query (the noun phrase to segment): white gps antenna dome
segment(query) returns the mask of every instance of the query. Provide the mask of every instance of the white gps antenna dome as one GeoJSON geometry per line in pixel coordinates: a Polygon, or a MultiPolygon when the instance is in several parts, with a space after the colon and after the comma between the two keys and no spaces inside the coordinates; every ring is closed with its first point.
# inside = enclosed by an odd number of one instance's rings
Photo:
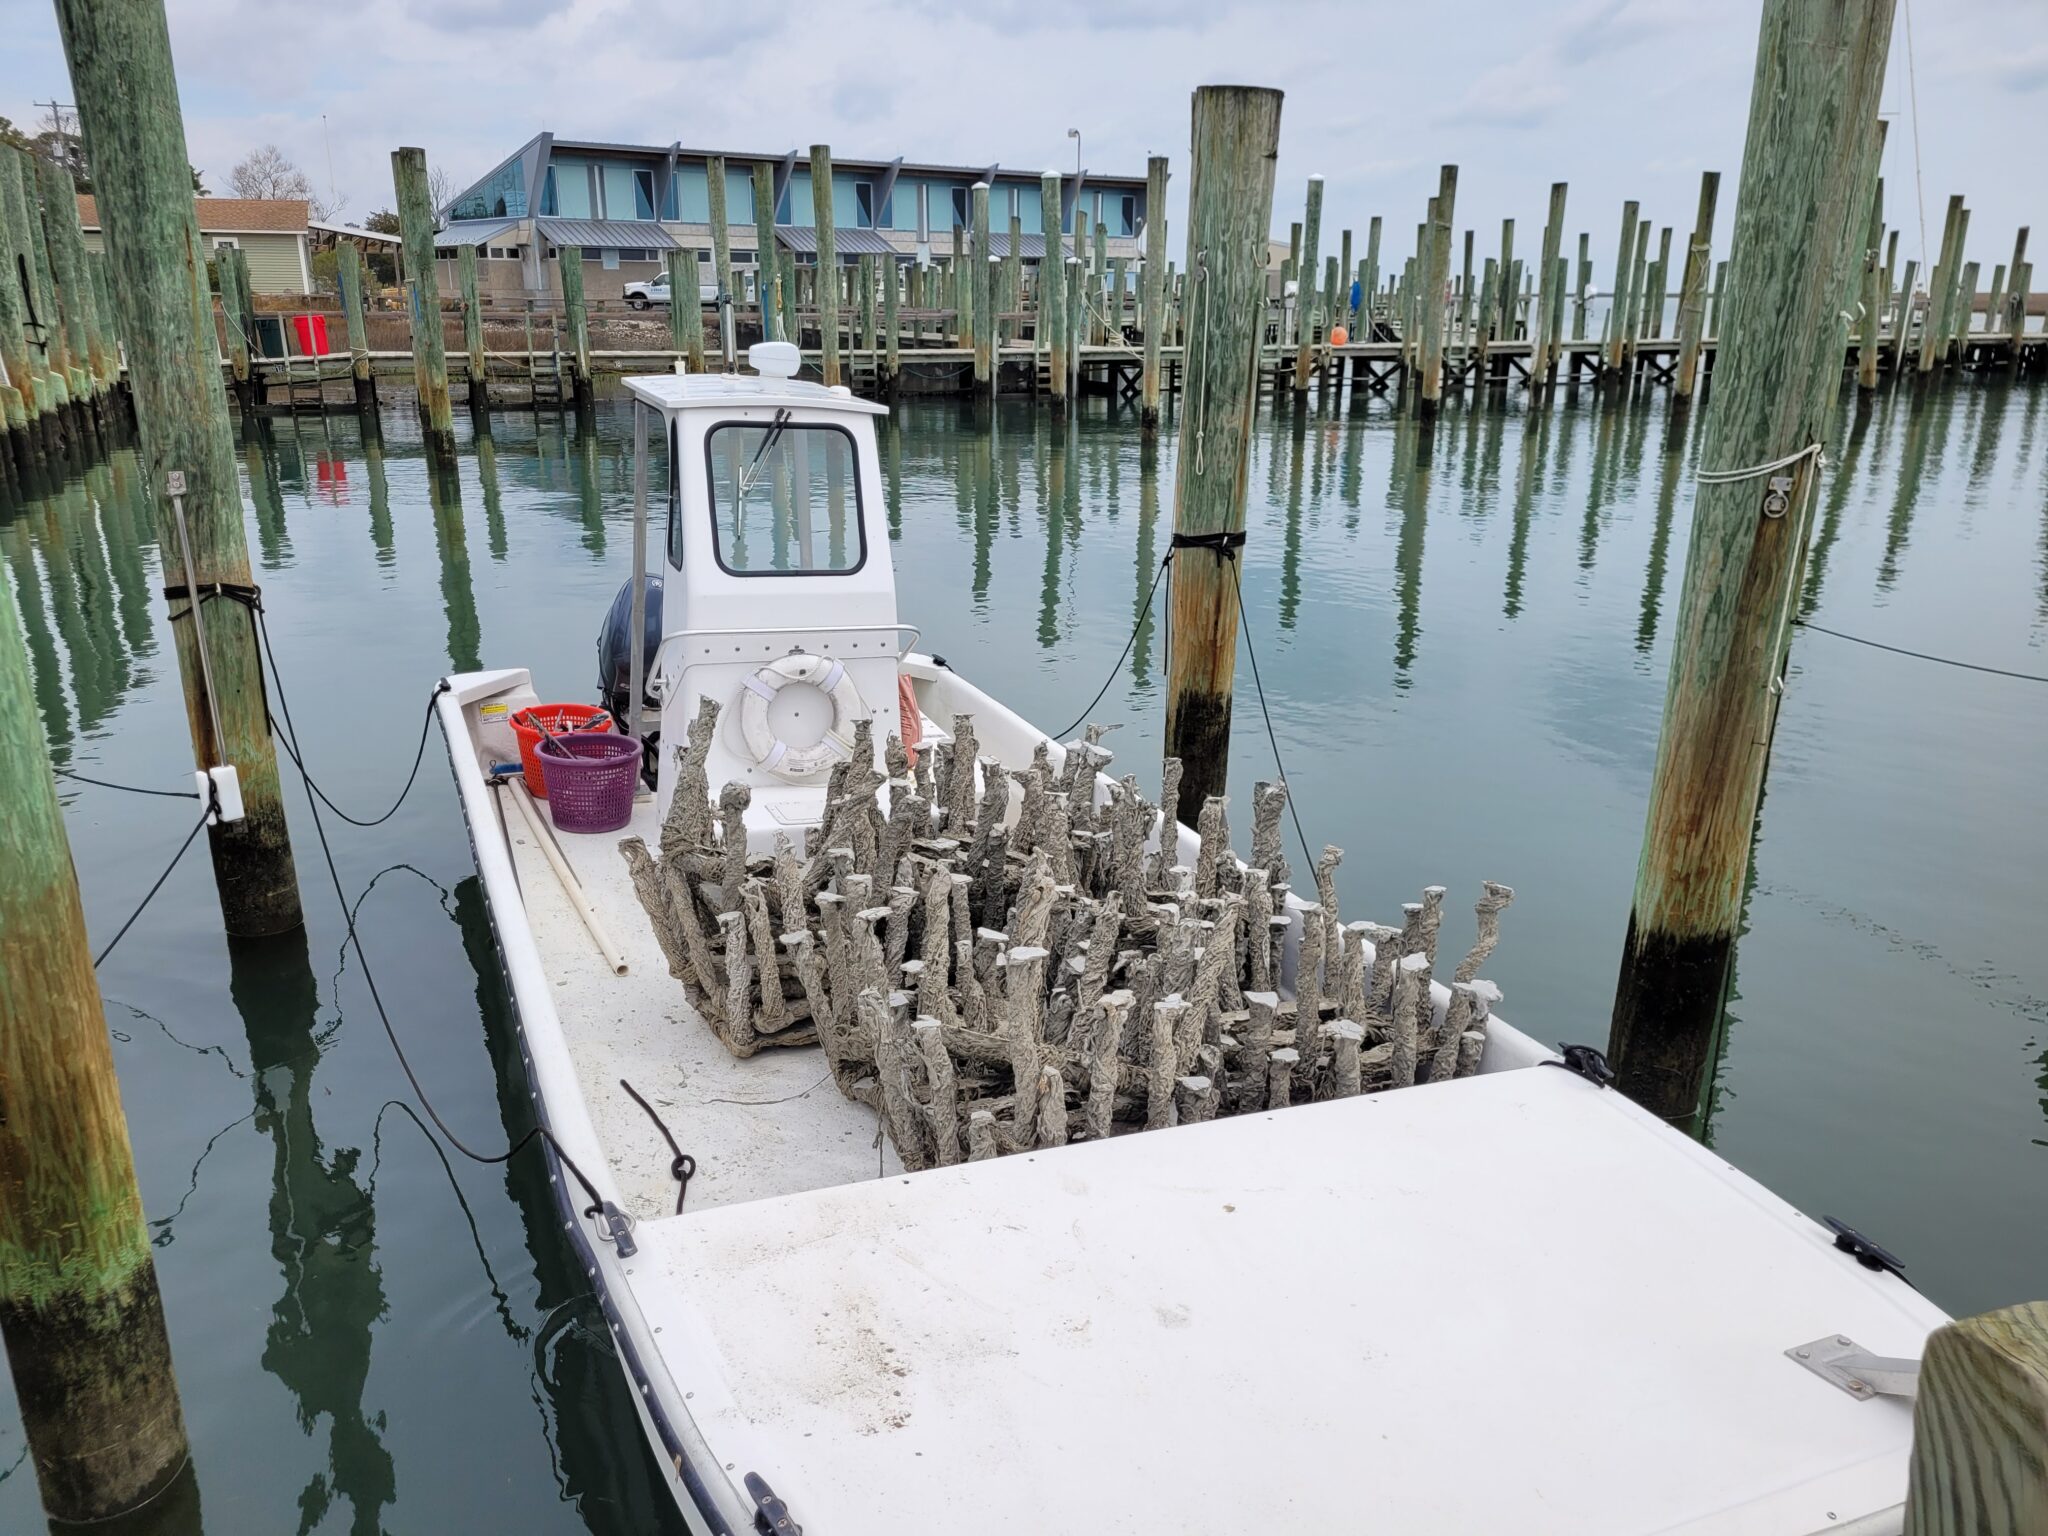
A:
{"type": "Polygon", "coordinates": [[[770,341],[753,344],[748,350],[748,363],[757,375],[770,378],[795,378],[800,368],[800,354],[797,346],[791,342],[770,341]]]}

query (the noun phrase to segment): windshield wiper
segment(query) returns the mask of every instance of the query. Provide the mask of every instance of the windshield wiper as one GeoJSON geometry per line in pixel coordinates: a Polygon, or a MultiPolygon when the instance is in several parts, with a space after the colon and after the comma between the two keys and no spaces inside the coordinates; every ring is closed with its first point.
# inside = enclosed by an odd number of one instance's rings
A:
{"type": "Polygon", "coordinates": [[[788,427],[792,414],[790,408],[781,408],[777,412],[766,435],[753,458],[736,483],[734,509],[736,521],[743,511],[745,497],[756,482],[765,455],[788,427]]]}

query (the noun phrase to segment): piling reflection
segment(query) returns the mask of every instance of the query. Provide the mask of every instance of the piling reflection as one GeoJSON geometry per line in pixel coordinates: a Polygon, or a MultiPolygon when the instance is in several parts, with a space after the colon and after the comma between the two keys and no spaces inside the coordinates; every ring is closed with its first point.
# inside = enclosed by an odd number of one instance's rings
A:
{"type": "Polygon", "coordinates": [[[1877,590],[1888,593],[1897,582],[1900,561],[1910,540],[1915,513],[1922,495],[1930,444],[1945,440],[1949,417],[1953,411],[1954,391],[1935,388],[1935,399],[1908,401],[1904,440],[1877,581],[1877,590]]]}
{"type": "Polygon", "coordinates": [[[1647,656],[1654,645],[1661,607],[1674,514],[1684,460],[1685,414],[1674,412],[1662,441],[1657,497],[1643,594],[1635,640],[1638,655],[1647,656]]]}
{"type": "Polygon", "coordinates": [[[261,1364],[293,1394],[300,1430],[311,1438],[322,1419],[327,1422],[327,1466],[310,1478],[298,1496],[301,1532],[317,1529],[341,1500],[349,1503],[352,1536],[376,1536],[383,1528],[382,1510],[396,1499],[395,1463],[382,1441],[383,1416],[366,1412],[363,1399],[372,1353],[372,1329],[385,1315],[385,1297],[376,1257],[375,1209],[358,1178],[360,1148],[326,1148],[314,1112],[314,1077],[328,1040],[319,1025],[319,987],[309,962],[305,932],[259,941],[229,940],[230,996],[247,1032],[258,1129],[272,1141],[271,1249],[285,1284],[272,1309],[261,1364]]]}
{"type": "Polygon", "coordinates": [[[1551,413],[1546,412],[1537,418],[1533,430],[1526,417],[1522,433],[1513,497],[1512,518],[1503,603],[1504,616],[1512,620],[1521,614],[1534,503],[1550,434],[1551,413]]]}
{"type": "Polygon", "coordinates": [[[459,480],[454,467],[437,465],[430,455],[424,467],[440,565],[440,585],[448,632],[447,653],[452,667],[458,671],[473,671],[482,668],[480,626],[476,608],[467,549],[459,480]]]}
{"type": "Polygon", "coordinates": [[[0,545],[4,547],[17,608],[20,614],[31,664],[32,689],[53,762],[62,767],[71,761],[71,746],[74,736],[69,694],[60,666],[32,529],[40,524],[40,510],[26,505],[0,522],[0,545]]]}
{"type": "Polygon", "coordinates": [[[1156,435],[1148,434],[1141,438],[1139,468],[1140,480],[1135,562],[1136,586],[1133,599],[1135,632],[1131,650],[1131,677],[1134,684],[1143,687],[1149,675],[1154,628],[1158,609],[1155,586],[1160,556],[1155,546],[1159,506],[1159,449],[1156,435]]]}
{"type": "Polygon", "coordinates": [[[1417,655],[1420,636],[1419,605],[1433,463],[1433,432],[1418,426],[1412,417],[1404,417],[1396,441],[1397,464],[1409,465],[1400,492],[1401,519],[1394,557],[1398,611],[1394,657],[1394,687],[1405,692],[1412,684],[1410,672],[1417,655]]]}
{"type": "Polygon", "coordinates": [[[1059,639],[1060,567],[1070,497],[1078,503],[1077,425],[1071,420],[1053,425],[1047,450],[1046,492],[1043,503],[1044,556],[1041,580],[1041,597],[1036,634],[1040,647],[1051,648],[1059,639]]]}
{"type": "Polygon", "coordinates": [[[247,417],[242,424],[243,457],[248,497],[255,513],[258,563],[263,570],[275,570],[289,560],[291,554],[278,466],[278,441],[272,421],[264,417],[247,417]]]}
{"type": "MultiPolygon", "coordinates": [[[[1867,395],[1860,393],[1836,463],[1830,468],[1812,539],[1807,547],[1797,618],[1804,620],[1817,611],[1830,557],[1841,532],[1843,516],[1853,484],[1864,466],[1869,428],[1877,407],[1867,395]]],[[[1895,407],[1896,393],[1887,404],[1887,413],[1895,407]]]]}
{"type": "Polygon", "coordinates": [[[1304,460],[1308,427],[1307,413],[1297,402],[1289,414],[1285,427],[1287,435],[1284,447],[1273,450],[1275,462],[1285,461],[1283,503],[1284,515],[1281,558],[1278,621],[1282,631],[1292,630],[1297,622],[1301,593],[1301,564],[1304,460]]]}
{"type": "MultiPolygon", "coordinates": [[[[481,418],[473,439],[475,459],[485,514],[489,551],[494,561],[502,562],[508,557],[509,545],[501,492],[496,443],[487,418],[481,418]]],[[[665,476],[650,475],[650,518],[659,502],[654,499],[654,489],[665,482],[665,476]]]]}

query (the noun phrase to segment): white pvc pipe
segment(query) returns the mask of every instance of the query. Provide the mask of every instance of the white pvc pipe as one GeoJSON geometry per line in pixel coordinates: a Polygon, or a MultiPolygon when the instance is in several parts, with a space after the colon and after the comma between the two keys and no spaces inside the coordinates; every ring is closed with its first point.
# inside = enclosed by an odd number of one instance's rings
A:
{"type": "Polygon", "coordinates": [[[627,974],[627,963],[606,932],[592,902],[573,873],[550,832],[542,823],[526,785],[519,777],[511,777],[508,788],[527,825],[530,834],[543,853],[593,940],[616,975],[627,974]]]}

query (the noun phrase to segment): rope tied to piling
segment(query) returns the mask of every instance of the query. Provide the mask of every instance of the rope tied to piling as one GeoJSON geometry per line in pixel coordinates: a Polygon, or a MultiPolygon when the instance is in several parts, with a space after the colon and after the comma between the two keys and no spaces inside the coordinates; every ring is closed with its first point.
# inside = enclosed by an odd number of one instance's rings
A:
{"type": "Polygon", "coordinates": [[[1824,445],[1815,440],[1801,448],[1774,460],[1743,468],[1730,470],[1696,470],[1694,479],[1700,484],[1727,484],[1764,476],[1792,467],[1808,457],[1815,458],[1817,470],[1825,465],[1824,445]]]}

